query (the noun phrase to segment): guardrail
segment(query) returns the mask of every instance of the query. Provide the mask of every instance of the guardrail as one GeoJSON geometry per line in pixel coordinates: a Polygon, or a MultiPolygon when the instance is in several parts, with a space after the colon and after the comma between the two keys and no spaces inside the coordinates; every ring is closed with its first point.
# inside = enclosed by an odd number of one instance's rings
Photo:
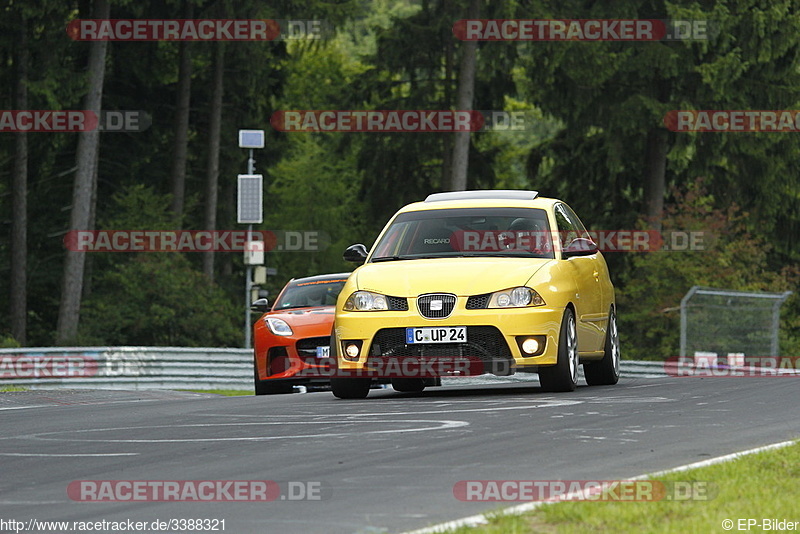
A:
{"type": "MultiPolygon", "coordinates": [[[[252,361],[252,350],[232,348],[136,347],[59,347],[43,348],[0,349],[0,387],[19,386],[30,388],[117,389],[251,389],[253,372],[252,361]]],[[[621,361],[621,373],[623,377],[655,378],[667,376],[663,362],[621,361]]],[[[529,375],[532,380],[536,375],[529,375]]]]}
{"type": "Polygon", "coordinates": [[[670,376],[665,369],[665,362],[649,361],[622,360],[620,363],[620,375],[624,377],[657,378],[670,376]]]}
{"type": "Polygon", "coordinates": [[[0,349],[0,387],[15,386],[52,388],[57,387],[81,389],[92,388],[115,389],[251,389],[253,385],[253,353],[251,349],[220,348],[147,347],[59,347],[48,348],[0,349]]]}

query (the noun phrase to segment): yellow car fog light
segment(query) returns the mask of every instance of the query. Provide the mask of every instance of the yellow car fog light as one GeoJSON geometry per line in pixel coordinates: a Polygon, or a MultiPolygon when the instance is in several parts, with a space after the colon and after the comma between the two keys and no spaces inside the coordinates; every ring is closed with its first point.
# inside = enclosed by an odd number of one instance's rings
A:
{"type": "Polygon", "coordinates": [[[528,338],[523,341],[522,346],[523,351],[528,354],[532,354],[537,352],[539,347],[539,342],[534,338],[528,338]]]}
{"type": "Polygon", "coordinates": [[[348,342],[345,346],[345,353],[348,359],[354,360],[358,358],[360,352],[360,348],[358,344],[352,342],[348,342]]]}
{"type": "Polygon", "coordinates": [[[538,356],[544,352],[546,340],[546,336],[540,335],[534,336],[517,336],[516,340],[523,357],[527,357],[538,356]]]}

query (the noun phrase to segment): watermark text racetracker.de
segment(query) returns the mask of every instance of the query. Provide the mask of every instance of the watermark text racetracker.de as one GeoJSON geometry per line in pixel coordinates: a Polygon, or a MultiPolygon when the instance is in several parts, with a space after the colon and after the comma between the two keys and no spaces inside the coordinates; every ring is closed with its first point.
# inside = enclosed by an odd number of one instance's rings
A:
{"type": "Polygon", "coordinates": [[[325,20],[265,19],[77,19],[68,23],[66,30],[68,36],[75,41],[198,41],[202,42],[217,41],[271,41],[275,40],[320,39],[331,37],[334,33],[333,27],[325,20]]]}
{"type": "Polygon", "coordinates": [[[663,232],[647,230],[589,230],[586,235],[580,237],[572,231],[516,230],[456,230],[448,236],[421,238],[420,246],[438,247],[448,245],[453,252],[505,253],[510,252],[541,254],[551,254],[555,243],[562,243],[562,251],[575,251],[588,250],[592,246],[601,252],[644,252],[667,251],[703,251],[713,244],[713,234],[705,231],[669,231],[663,232]]]}
{"type": "MultiPolygon", "coordinates": [[[[299,370],[294,376],[306,378],[328,378],[335,377],[358,378],[422,378],[478,376],[487,372],[486,364],[478,358],[457,356],[449,357],[409,357],[391,357],[371,358],[363,368],[357,369],[349,369],[339,368],[336,358],[329,357],[317,358],[312,363],[299,370]]],[[[510,368],[510,364],[506,362],[497,362],[493,370],[510,368]]]]}
{"type": "Polygon", "coordinates": [[[270,124],[275,130],[283,132],[310,132],[322,133],[326,132],[411,133],[493,132],[529,131],[536,128],[541,118],[540,113],[532,110],[348,110],[280,110],[273,113],[270,119],[270,124]]]}
{"type": "Polygon", "coordinates": [[[664,251],[704,251],[711,241],[711,234],[704,231],[672,231],[662,232],[650,230],[589,230],[584,238],[589,241],[575,240],[576,234],[570,231],[510,230],[459,230],[446,237],[434,238],[423,240],[423,244],[438,245],[448,243],[453,250],[464,252],[492,252],[517,251],[539,253],[548,253],[552,251],[552,242],[561,242],[565,249],[576,250],[594,243],[600,252],[641,252],[664,251]]]}
{"type": "Polygon", "coordinates": [[[670,357],[664,363],[664,369],[667,375],[674,377],[697,377],[701,378],[718,377],[754,377],[758,378],[769,377],[800,377],[800,356],[749,356],[739,353],[729,353],[724,357],[720,357],[714,352],[701,352],[692,357],[670,357]]]}
{"type": "Polygon", "coordinates": [[[707,501],[713,499],[719,493],[715,483],[704,481],[678,481],[666,482],[655,480],[463,480],[456,483],[453,488],[453,495],[457,500],[471,502],[553,502],[571,500],[608,502],[613,501],[646,502],[671,501],[707,501]]]}
{"type": "Polygon", "coordinates": [[[284,501],[319,501],[331,499],[332,485],[323,481],[232,480],[74,480],[67,487],[67,495],[72,501],[88,503],[107,502],[261,502],[284,501]]]}
{"type": "Polygon", "coordinates": [[[716,34],[716,25],[706,20],[613,19],[469,19],[457,21],[453,27],[453,35],[460,40],[469,41],[622,41],[707,40],[710,35],[716,34]]]}
{"type": "Polygon", "coordinates": [[[252,252],[283,251],[294,251],[313,252],[324,250],[330,243],[330,237],[323,231],[263,230],[246,231],[242,230],[221,231],[201,230],[73,230],[64,235],[64,245],[69,250],[77,252],[227,252],[248,251],[252,252]]]}
{"type": "Polygon", "coordinates": [[[469,132],[478,131],[485,126],[483,115],[477,111],[419,110],[288,110],[274,112],[270,119],[270,123],[276,130],[284,132],[424,132],[444,133],[449,132],[469,132]]]}
{"type": "Polygon", "coordinates": [[[146,130],[152,123],[152,119],[148,113],[140,110],[103,110],[98,113],[87,110],[0,110],[0,132],[31,133],[71,133],[86,132],[96,130],[103,132],[137,133],[146,130]]]}
{"type": "Polygon", "coordinates": [[[86,354],[52,354],[46,353],[30,354],[3,354],[0,358],[0,378],[58,378],[89,377],[97,375],[99,370],[98,360],[86,354]]]}
{"type": "Polygon", "coordinates": [[[666,113],[663,119],[665,126],[673,132],[705,132],[728,133],[767,132],[779,133],[800,132],[800,111],[796,110],[673,110],[666,113]]]}

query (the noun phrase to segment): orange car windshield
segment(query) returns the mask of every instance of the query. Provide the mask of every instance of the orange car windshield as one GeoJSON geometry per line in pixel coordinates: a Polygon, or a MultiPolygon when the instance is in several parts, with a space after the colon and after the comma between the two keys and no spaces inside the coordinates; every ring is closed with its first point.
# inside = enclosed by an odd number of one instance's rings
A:
{"type": "Polygon", "coordinates": [[[346,279],[335,279],[333,280],[317,280],[292,282],[284,289],[272,309],[273,311],[289,309],[322,306],[331,306],[335,305],[339,294],[344,286],[346,279]]]}

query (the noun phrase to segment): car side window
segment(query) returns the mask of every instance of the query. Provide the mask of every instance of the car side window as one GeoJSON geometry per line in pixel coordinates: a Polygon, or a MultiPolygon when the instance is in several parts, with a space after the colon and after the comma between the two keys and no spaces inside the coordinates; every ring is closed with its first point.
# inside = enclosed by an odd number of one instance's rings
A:
{"type": "Polygon", "coordinates": [[[564,204],[560,204],[561,208],[562,207],[567,218],[578,233],[578,237],[586,238],[590,237],[585,227],[573,210],[568,206],[564,204]]]}
{"type": "Polygon", "coordinates": [[[571,219],[563,204],[556,204],[554,211],[558,232],[558,234],[562,249],[567,247],[574,239],[581,236],[580,230],[571,219]]]}

